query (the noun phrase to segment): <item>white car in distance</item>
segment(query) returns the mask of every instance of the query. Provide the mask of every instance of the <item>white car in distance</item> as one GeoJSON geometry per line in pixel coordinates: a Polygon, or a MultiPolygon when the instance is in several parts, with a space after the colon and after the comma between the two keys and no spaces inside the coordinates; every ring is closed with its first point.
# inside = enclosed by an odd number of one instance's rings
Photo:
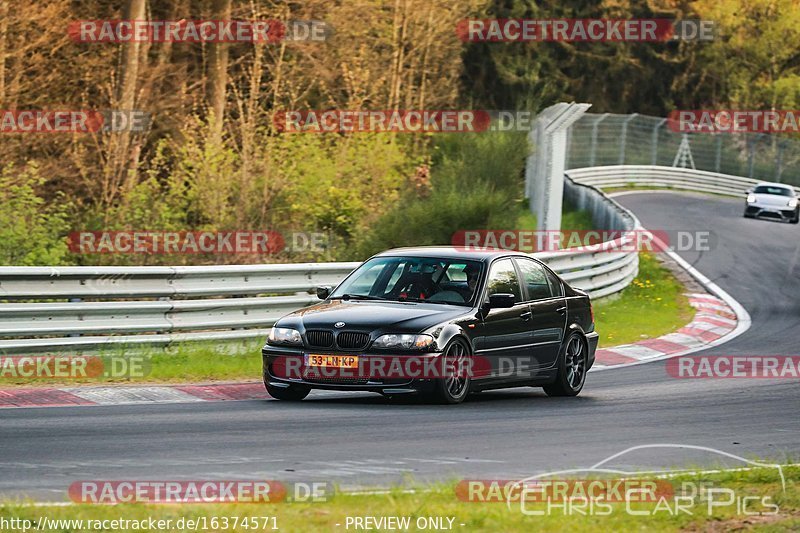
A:
{"type": "Polygon", "coordinates": [[[786,221],[796,224],[800,221],[800,199],[792,186],[779,183],[762,182],[748,190],[747,193],[744,217],[749,218],[769,218],[786,221]]]}

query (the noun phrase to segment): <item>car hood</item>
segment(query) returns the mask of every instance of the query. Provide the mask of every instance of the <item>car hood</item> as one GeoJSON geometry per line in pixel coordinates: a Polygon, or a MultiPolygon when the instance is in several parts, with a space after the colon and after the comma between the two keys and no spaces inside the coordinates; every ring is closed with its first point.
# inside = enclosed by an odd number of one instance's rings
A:
{"type": "Polygon", "coordinates": [[[756,203],[763,205],[773,206],[778,207],[786,207],[791,198],[786,196],[770,194],[755,194],[756,199],[756,203]]]}
{"type": "Polygon", "coordinates": [[[297,311],[282,318],[277,325],[290,327],[299,325],[306,329],[333,329],[336,322],[344,322],[342,329],[349,330],[370,331],[377,330],[407,332],[419,332],[425,329],[456,318],[470,312],[470,307],[410,302],[348,301],[330,300],[297,311]]]}

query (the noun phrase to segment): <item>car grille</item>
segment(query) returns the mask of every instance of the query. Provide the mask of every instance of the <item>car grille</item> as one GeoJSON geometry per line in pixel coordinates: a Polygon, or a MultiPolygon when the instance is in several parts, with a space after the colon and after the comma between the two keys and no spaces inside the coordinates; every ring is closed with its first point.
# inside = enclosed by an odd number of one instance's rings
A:
{"type": "Polygon", "coordinates": [[[360,350],[366,348],[369,341],[369,334],[360,332],[350,332],[342,331],[336,337],[336,343],[339,348],[347,350],[360,350]]]}
{"type": "Polygon", "coordinates": [[[308,373],[303,376],[304,381],[313,383],[328,384],[357,385],[365,385],[370,381],[369,378],[353,377],[322,377],[312,372],[313,373],[308,373]]]}
{"type": "Polygon", "coordinates": [[[323,348],[327,348],[332,347],[334,338],[332,331],[318,330],[306,330],[306,338],[309,346],[323,348]]]}

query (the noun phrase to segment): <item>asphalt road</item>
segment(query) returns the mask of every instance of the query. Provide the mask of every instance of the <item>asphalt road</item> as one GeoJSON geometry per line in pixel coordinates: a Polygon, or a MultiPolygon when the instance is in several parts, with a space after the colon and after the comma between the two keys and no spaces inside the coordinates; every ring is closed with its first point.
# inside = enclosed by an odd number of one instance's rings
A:
{"type": "MultiPolygon", "coordinates": [[[[335,481],[345,488],[396,484],[405,482],[470,478],[516,478],[564,468],[585,468],[636,444],[680,444],[705,446],[747,457],[797,460],[800,450],[800,391],[796,380],[677,380],[667,376],[663,362],[590,374],[582,396],[569,399],[548,398],[537,388],[484,393],[460,406],[396,404],[370,394],[315,393],[298,405],[269,400],[245,402],[0,410],[0,496],[26,495],[48,501],[65,500],[68,485],[77,480],[275,479],[285,481],[335,481]]],[[[754,324],[743,336],[708,352],[722,354],[798,354],[796,332],[800,332],[800,226],[741,218],[741,201],[686,195],[648,193],[622,196],[617,199],[632,209],[649,229],[709,230],[718,241],[713,250],[680,254],[739,301],[750,313],[754,324]]],[[[744,466],[738,462],[696,450],[653,448],[629,453],[610,463],[621,470],[696,466],[744,466]]]]}

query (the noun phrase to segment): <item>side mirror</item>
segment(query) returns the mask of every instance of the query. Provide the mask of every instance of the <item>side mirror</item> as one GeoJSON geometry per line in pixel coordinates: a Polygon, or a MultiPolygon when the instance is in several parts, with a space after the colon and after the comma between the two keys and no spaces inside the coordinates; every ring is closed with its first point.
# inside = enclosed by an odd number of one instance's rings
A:
{"type": "Polygon", "coordinates": [[[331,292],[331,287],[329,286],[321,286],[316,288],[316,294],[319,299],[323,300],[327,299],[331,292]]]}
{"type": "Polygon", "coordinates": [[[508,293],[498,293],[490,295],[489,300],[489,309],[510,308],[515,305],[515,295],[508,293]]]}
{"type": "Polygon", "coordinates": [[[751,187],[746,190],[746,194],[750,194],[751,193],[755,190],[754,187],[751,187]]]}

